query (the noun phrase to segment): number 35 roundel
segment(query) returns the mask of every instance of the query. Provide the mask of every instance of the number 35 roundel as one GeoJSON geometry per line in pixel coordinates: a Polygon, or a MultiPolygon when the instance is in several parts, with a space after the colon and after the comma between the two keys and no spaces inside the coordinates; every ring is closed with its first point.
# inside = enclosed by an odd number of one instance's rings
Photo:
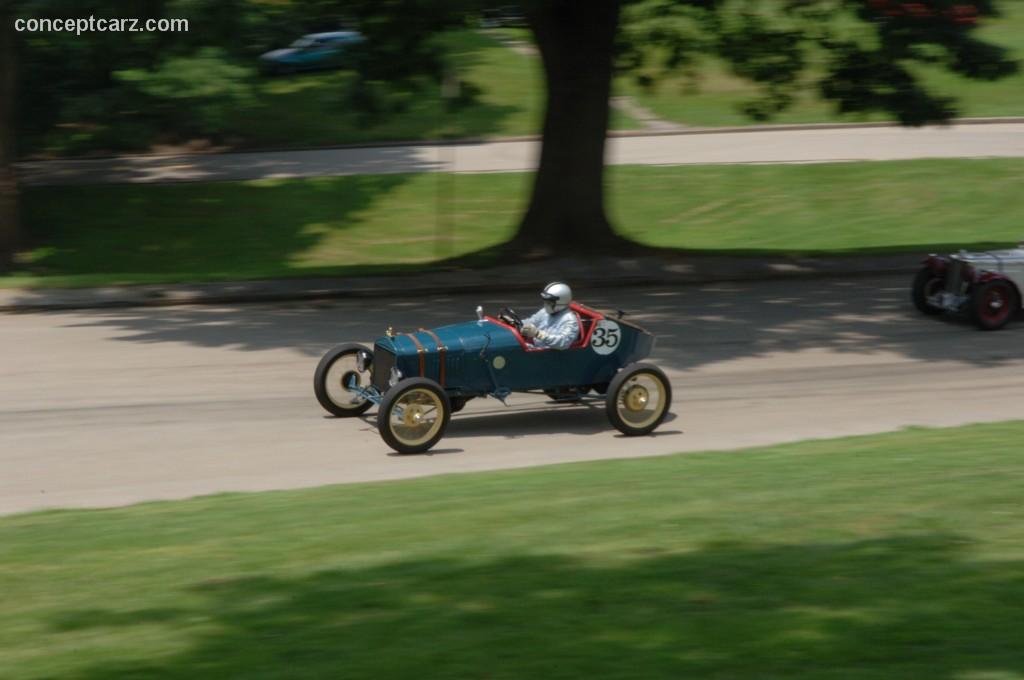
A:
{"type": "Polygon", "coordinates": [[[590,344],[591,348],[599,355],[607,355],[613,353],[619,346],[621,342],[621,334],[619,325],[613,321],[605,319],[598,321],[591,337],[590,344]]]}

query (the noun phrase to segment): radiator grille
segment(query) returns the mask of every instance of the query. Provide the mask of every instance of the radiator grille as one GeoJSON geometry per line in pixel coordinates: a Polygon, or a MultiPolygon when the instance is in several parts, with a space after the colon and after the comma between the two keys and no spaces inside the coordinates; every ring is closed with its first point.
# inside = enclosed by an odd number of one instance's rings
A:
{"type": "Polygon", "coordinates": [[[371,374],[371,382],[376,388],[382,392],[387,390],[391,370],[396,364],[396,357],[390,350],[378,344],[374,348],[374,355],[371,374]]]}

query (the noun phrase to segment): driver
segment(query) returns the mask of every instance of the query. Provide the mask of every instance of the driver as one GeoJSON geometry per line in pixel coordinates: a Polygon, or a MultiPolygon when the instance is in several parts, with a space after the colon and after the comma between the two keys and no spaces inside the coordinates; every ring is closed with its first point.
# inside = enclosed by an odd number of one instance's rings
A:
{"type": "Polygon", "coordinates": [[[524,338],[530,339],[535,346],[563,350],[571,346],[578,338],[580,329],[576,314],[568,307],[572,301],[572,292],[569,286],[560,282],[548,283],[540,295],[544,302],[543,307],[523,322],[521,333],[524,338]]]}

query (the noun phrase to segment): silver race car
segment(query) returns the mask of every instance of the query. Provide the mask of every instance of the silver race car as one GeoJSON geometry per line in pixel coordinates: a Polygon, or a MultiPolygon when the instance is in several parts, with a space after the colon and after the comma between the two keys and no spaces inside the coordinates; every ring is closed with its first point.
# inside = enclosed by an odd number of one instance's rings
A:
{"type": "Polygon", "coordinates": [[[995,330],[1003,327],[1020,311],[1022,303],[1021,288],[1024,284],[1024,243],[1015,249],[974,252],[962,251],[948,255],[931,254],[913,280],[912,299],[917,309],[926,315],[937,315],[946,312],[967,312],[980,329],[995,330]]]}

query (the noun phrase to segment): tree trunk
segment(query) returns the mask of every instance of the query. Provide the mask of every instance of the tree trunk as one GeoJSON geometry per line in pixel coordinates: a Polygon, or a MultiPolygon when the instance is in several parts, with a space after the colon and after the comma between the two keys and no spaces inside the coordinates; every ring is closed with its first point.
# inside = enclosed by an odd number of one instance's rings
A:
{"type": "Polygon", "coordinates": [[[557,252],[566,245],[575,250],[604,250],[624,243],[613,231],[605,213],[604,196],[604,151],[609,119],[613,46],[618,27],[621,0],[524,0],[524,12],[541,54],[547,87],[547,99],[540,161],[529,206],[511,245],[518,251],[541,255],[557,252]]]}
{"type": "Polygon", "coordinates": [[[15,117],[16,57],[13,21],[7,0],[0,0],[0,271],[7,269],[10,265],[19,240],[18,194],[13,165],[15,154],[13,133],[15,117]]]}

